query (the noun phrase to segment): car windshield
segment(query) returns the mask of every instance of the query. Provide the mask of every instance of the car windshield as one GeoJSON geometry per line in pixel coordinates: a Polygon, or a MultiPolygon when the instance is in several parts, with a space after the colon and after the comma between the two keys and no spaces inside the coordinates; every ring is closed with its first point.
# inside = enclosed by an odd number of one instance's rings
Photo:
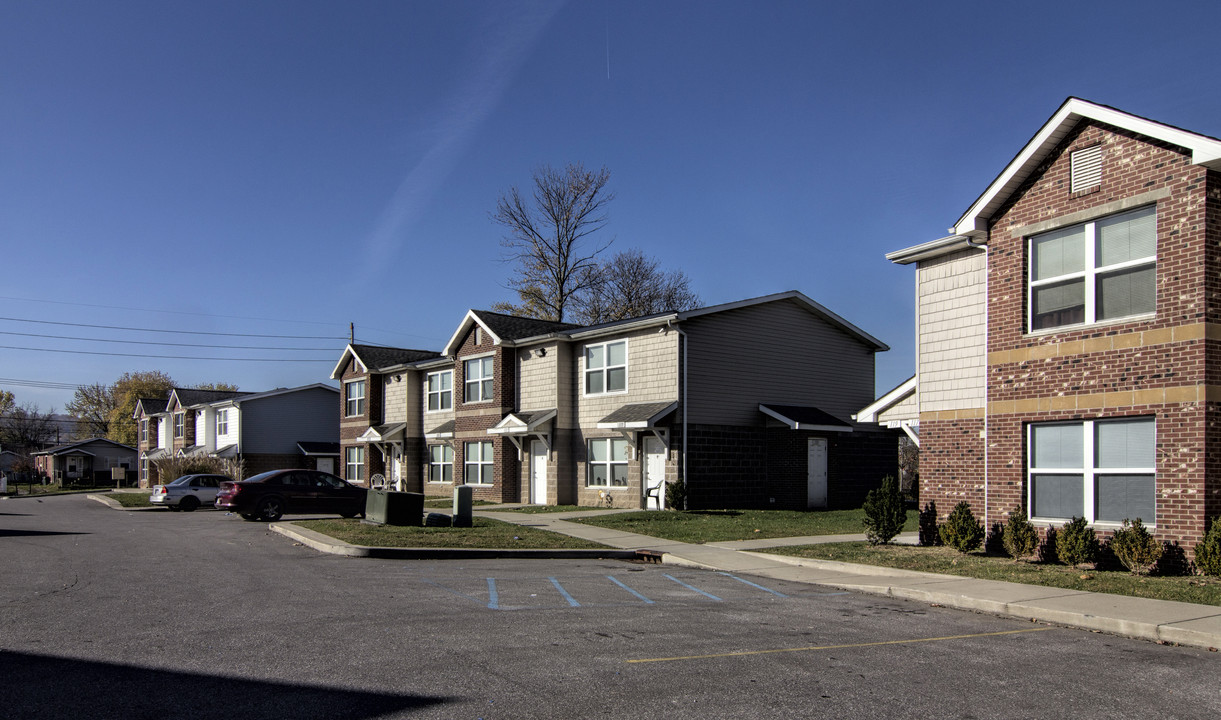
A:
{"type": "Polygon", "coordinates": [[[183,476],[169,483],[168,482],[168,486],[180,486],[187,485],[190,481],[192,476],[183,476]]]}

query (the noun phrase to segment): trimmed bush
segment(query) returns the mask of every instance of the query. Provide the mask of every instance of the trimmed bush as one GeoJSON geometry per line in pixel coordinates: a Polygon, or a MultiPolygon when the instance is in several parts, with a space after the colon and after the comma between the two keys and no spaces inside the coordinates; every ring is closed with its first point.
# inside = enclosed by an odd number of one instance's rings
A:
{"type": "Polygon", "coordinates": [[[1071,521],[1063,526],[1057,536],[1057,558],[1063,563],[1073,567],[1086,564],[1093,564],[1097,562],[1100,550],[1100,545],[1093,529],[1089,527],[1084,517],[1073,517],[1071,521]]]}
{"type": "Polygon", "coordinates": [[[1138,518],[1134,521],[1124,520],[1121,529],[1115,531],[1109,543],[1109,547],[1119,562],[1133,574],[1147,575],[1159,561],[1163,553],[1163,547],[1161,542],[1153,538],[1138,518]]]}
{"type": "Polygon", "coordinates": [[[1038,534],[1034,526],[1030,523],[1024,510],[1019,507],[1011,513],[1002,533],[1002,540],[1005,551],[1016,560],[1029,557],[1034,554],[1039,544],[1038,534]]]}
{"type": "Polygon", "coordinates": [[[942,545],[939,533],[937,521],[937,511],[935,503],[931,501],[924,506],[920,512],[918,518],[918,530],[919,544],[922,546],[933,546],[942,545]]]}
{"type": "Polygon", "coordinates": [[[672,482],[667,483],[665,489],[665,500],[667,509],[676,510],[681,510],[685,509],[686,495],[686,488],[684,479],[680,478],[672,482]]]}
{"type": "Polygon", "coordinates": [[[950,514],[946,522],[940,526],[939,531],[940,538],[945,545],[953,547],[962,553],[967,553],[978,549],[984,540],[985,532],[983,525],[975,518],[966,500],[957,504],[950,514]]]}
{"type": "Polygon", "coordinates": [[[1195,547],[1195,567],[1197,572],[1204,575],[1221,576],[1221,515],[1213,519],[1208,530],[1200,542],[1195,547]]]}
{"type": "Polygon", "coordinates": [[[906,510],[898,482],[894,476],[887,475],[882,481],[881,487],[869,491],[863,504],[865,533],[869,545],[886,544],[902,531],[906,518],[906,510]]]}

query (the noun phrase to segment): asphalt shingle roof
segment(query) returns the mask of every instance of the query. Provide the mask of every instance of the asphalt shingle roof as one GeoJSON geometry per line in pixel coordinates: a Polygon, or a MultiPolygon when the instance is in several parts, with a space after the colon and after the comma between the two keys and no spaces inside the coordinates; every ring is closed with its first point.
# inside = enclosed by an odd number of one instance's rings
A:
{"type": "Polygon", "coordinates": [[[652,420],[660,413],[673,405],[673,402],[655,402],[651,403],[630,404],[622,406],[600,420],[601,423],[619,423],[646,422],[652,420]]]}
{"type": "Polygon", "coordinates": [[[172,392],[176,395],[182,408],[201,404],[231,399],[254,393],[235,391],[223,391],[182,388],[175,388],[172,392]]]}
{"type": "Polygon", "coordinates": [[[440,357],[440,353],[435,351],[399,348],[359,344],[354,344],[350,346],[366,367],[373,370],[440,357]]]}
{"type": "Polygon", "coordinates": [[[495,335],[505,340],[515,340],[581,328],[581,325],[514,316],[483,310],[475,310],[475,314],[495,335]]]}

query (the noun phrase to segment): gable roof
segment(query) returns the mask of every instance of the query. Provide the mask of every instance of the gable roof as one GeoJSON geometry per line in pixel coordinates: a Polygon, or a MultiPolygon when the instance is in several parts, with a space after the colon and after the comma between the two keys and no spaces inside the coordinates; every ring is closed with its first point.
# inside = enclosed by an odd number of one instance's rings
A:
{"type": "Polygon", "coordinates": [[[227,400],[252,393],[237,391],[227,391],[205,390],[185,388],[174,388],[166,402],[166,408],[172,407],[176,398],[180,407],[185,408],[197,405],[223,400],[227,400]]]}
{"type": "Polygon", "coordinates": [[[1221,140],[1168,125],[1075,97],[1069,97],[948,231],[957,235],[968,235],[981,239],[986,237],[988,220],[1025,182],[1044,159],[1082,119],[1090,119],[1185,148],[1191,153],[1193,164],[1202,165],[1213,170],[1221,170],[1221,140]]]}
{"type": "Polygon", "coordinates": [[[95,437],[56,446],[40,451],[31,454],[36,455],[56,455],[71,451],[80,447],[97,443],[103,443],[135,453],[137,449],[102,437],[95,437]]]}
{"type": "Polygon", "coordinates": [[[354,358],[371,371],[378,371],[393,367],[441,357],[440,353],[434,351],[350,343],[346,347],[339,361],[331,373],[330,378],[337,379],[341,376],[343,368],[350,359],[354,358]]]}
{"type": "Polygon", "coordinates": [[[876,351],[890,350],[889,346],[859,328],[824,306],[814,301],[802,293],[795,290],[677,313],[678,320],[682,321],[701,316],[734,310],[746,307],[781,301],[792,301],[847,333],[876,351]]]}
{"type": "Polygon", "coordinates": [[[139,417],[142,410],[145,416],[149,416],[166,412],[168,405],[167,400],[163,398],[138,398],[133,409],[133,418],[139,417]]]}
{"type": "Polygon", "coordinates": [[[878,418],[881,414],[902,402],[916,393],[917,389],[917,377],[913,376],[877,399],[872,403],[852,416],[857,422],[879,422],[878,418]]]}
{"type": "Polygon", "coordinates": [[[580,328],[580,325],[508,315],[484,310],[469,310],[443,350],[444,355],[455,355],[462,341],[473,326],[478,325],[491,336],[494,344],[498,345],[526,338],[542,337],[580,328]]]}

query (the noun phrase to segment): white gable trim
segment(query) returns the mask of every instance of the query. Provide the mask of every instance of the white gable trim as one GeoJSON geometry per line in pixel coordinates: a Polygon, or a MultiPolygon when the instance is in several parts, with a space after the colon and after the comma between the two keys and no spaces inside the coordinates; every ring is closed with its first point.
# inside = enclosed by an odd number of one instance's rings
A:
{"type": "Polygon", "coordinates": [[[917,380],[915,376],[888,392],[868,406],[852,416],[857,422],[867,422],[874,423],[878,422],[878,416],[887,410],[901,402],[915,393],[917,389],[917,380]]]}
{"type": "Polygon", "coordinates": [[[503,341],[481,320],[473,310],[468,310],[464,318],[442,351],[442,355],[451,356],[456,354],[462,339],[473,326],[478,325],[493,341],[493,345],[501,345],[503,341]]]}

